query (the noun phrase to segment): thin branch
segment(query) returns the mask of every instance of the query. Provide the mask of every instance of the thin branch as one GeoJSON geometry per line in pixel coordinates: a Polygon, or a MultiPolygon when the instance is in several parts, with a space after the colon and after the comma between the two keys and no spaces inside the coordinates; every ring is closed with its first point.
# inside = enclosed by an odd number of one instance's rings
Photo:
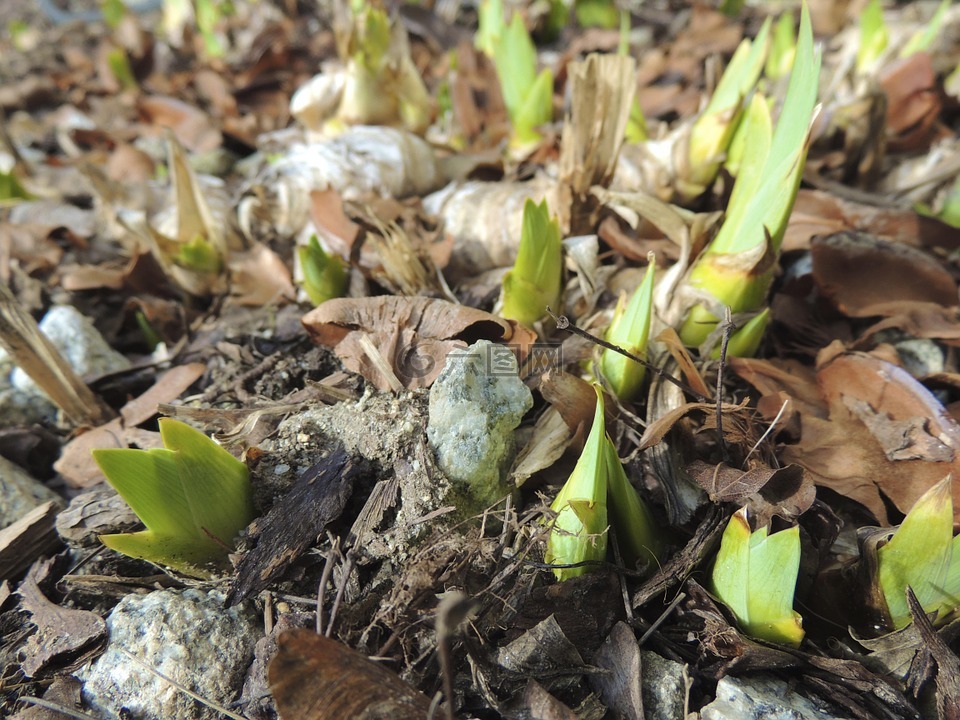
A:
{"type": "Polygon", "coordinates": [[[717,378],[716,395],[716,419],[718,439],[724,461],[729,461],[729,452],[723,430],[722,418],[724,370],[726,366],[726,358],[730,337],[736,328],[731,315],[731,310],[729,306],[725,306],[724,311],[723,331],[717,378]]]}
{"type": "Polygon", "coordinates": [[[675,385],[685,392],[692,396],[699,402],[706,402],[707,398],[679,379],[665,372],[661,368],[650,362],[633,354],[614,344],[608,342],[575,325],[564,315],[556,316],[548,306],[547,312],[554,321],[559,330],[566,330],[582,337],[600,346],[620,354],[643,366],[663,379],[675,385]]]}

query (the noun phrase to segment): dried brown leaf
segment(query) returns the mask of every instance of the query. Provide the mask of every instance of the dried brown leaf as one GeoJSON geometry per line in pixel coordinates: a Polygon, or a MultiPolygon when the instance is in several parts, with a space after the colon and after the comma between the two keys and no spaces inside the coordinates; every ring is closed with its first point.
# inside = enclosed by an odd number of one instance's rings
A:
{"type": "Polygon", "coordinates": [[[391,390],[390,380],[377,370],[362,342],[364,336],[370,340],[406,389],[429,387],[442,370],[449,353],[481,338],[508,344],[523,359],[535,339],[535,334],[519,325],[485,312],[434,298],[382,296],[355,299],[343,298],[328,301],[303,317],[303,323],[314,342],[333,348],[347,369],[362,375],[380,390],[391,390]]]}

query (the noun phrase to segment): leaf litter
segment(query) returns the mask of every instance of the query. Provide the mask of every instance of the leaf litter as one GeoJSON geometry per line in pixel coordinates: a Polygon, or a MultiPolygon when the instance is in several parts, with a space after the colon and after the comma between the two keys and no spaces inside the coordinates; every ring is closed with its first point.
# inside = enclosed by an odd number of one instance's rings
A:
{"type": "MultiPolygon", "coordinates": [[[[742,38],[755,38],[764,16],[753,7],[732,18],[703,5],[650,2],[624,12],[627,32],[552,25],[534,4],[523,15],[556,79],[551,89],[554,118],[519,155],[494,61],[470,44],[476,20],[469,10],[404,5],[388,22],[384,55],[356,53],[357,33],[378,32],[376,15],[354,26],[344,4],[309,12],[288,3],[237,3],[208,36],[190,25],[169,33],[131,11],[113,29],[99,23],[54,25],[20,0],[10,5],[37,22],[0,40],[0,260],[0,276],[18,308],[38,318],[53,304],[75,304],[134,368],[88,382],[101,413],[48,416],[3,431],[56,445],[51,485],[76,503],[60,514],[58,548],[20,536],[3,542],[29,549],[3,597],[3,710],[28,718],[31,696],[76,704],[57,688],[98,646],[109,609],[132,588],[191,586],[189,578],[102,551],[83,560],[94,534],[130,530],[130,516],[108,504],[90,448],[158,446],[157,414],[179,417],[216,436],[251,467],[260,512],[220,586],[264,612],[276,659],[238,707],[250,717],[327,718],[386,712],[392,717],[642,717],[650,713],[641,648],[685,664],[692,680],[682,699],[692,712],[706,706],[723,674],[775,673],[850,717],[957,717],[957,624],[930,623],[911,596],[914,624],[892,634],[871,613],[855,533],[879,524],[879,544],[925,491],[949,476],[960,513],[957,250],[956,186],[956,10],[949,9],[922,52],[901,52],[930,25],[933,9],[887,8],[889,39],[869,71],[856,67],[857,18],[846,4],[811,3],[814,26],[825,46],[820,110],[770,303],[773,321],[757,358],[697,359],[672,335],[668,293],[659,299],[658,348],[687,392],[663,382],[647,402],[607,403],[606,422],[633,485],[652,504],[671,550],[646,578],[619,561],[618,549],[586,575],[558,584],[542,561],[551,498],[574,464],[593,418],[596,394],[585,380],[600,349],[543,321],[530,329],[498,315],[500,276],[515,259],[524,201],[546,199],[569,239],[564,298],[552,312],[601,337],[620,288],[632,292],[652,251],[670,289],[715,232],[733,180],[727,168],[701,193],[683,182],[690,129],[742,38]],[[480,338],[510,346],[536,402],[519,429],[510,474],[516,491],[495,506],[477,507],[438,469],[425,436],[427,394],[453,353],[480,338]],[[752,641],[702,586],[730,514],[744,505],[755,527],[799,525],[803,553],[796,598],[809,638],[799,651],[752,641]],[[348,296],[307,309],[297,251],[313,235],[350,270],[348,296]],[[397,90],[360,123],[351,66],[394,82],[397,90]],[[355,688],[356,707],[316,710],[328,687],[355,688]],[[649,141],[626,140],[640,111],[649,141]],[[545,367],[543,347],[561,349],[545,367]]],[[[784,91],[767,79],[775,114],[784,91]]],[[[0,452],[22,462],[24,454],[4,440],[0,452]]]]}

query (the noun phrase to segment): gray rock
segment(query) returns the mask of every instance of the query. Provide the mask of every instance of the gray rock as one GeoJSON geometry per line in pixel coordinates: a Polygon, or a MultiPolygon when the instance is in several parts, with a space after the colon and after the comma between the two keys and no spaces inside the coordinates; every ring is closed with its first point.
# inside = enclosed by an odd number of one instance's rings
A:
{"type": "Polygon", "coordinates": [[[641,650],[642,681],[641,681],[645,720],[684,720],[685,703],[687,692],[685,665],[665,658],[654,652],[641,650]]]}
{"type": "Polygon", "coordinates": [[[34,478],[18,465],[0,456],[0,527],[6,527],[11,524],[36,507],[46,502],[53,500],[61,504],[63,500],[58,494],[34,478]]]}
{"type": "Polygon", "coordinates": [[[130,717],[140,720],[220,720],[221,714],[195,701],[124,654],[122,649],[202,697],[224,707],[238,696],[256,641],[263,631],[254,617],[240,607],[223,608],[223,594],[215,591],[207,593],[194,588],[180,591],[164,590],[144,595],[128,595],[116,606],[107,619],[109,639],[105,652],[94,662],[75,673],[84,683],[83,696],[85,701],[104,718],[116,718],[124,708],[130,717]]]}
{"type": "Polygon", "coordinates": [[[56,414],[57,409],[55,405],[44,396],[18,390],[8,385],[0,388],[0,427],[22,427],[53,418],[56,414]]]}
{"type": "Polygon", "coordinates": [[[849,720],[846,716],[839,715],[825,703],[812,700],[792,691],[786,683],[770,676],[759,675],[748,678],[723,677],[718,683],[715,700],[701,710],[701,720],[849,720]]]}
{"type": "Polygon", "coordinates": [[[465,350],[448,355],[444,369],[431,388],[429,402],[428,437],[440,467],[451,479],[468,484],[472,495],[482,502],[494,502],[509,491],[503,481],[504,471],[514,449],[514,432],[524,414],[533,406],[531,391],[519,380],[516,359],[507,346],[480,340],[465,350]]]}
{"type": "MultiPolygon", "coordinates": [[[[90,320],[70,305],[53,306],[39,323],[40,329],[61,353],[75,372],[82,376],[96,376],[129,368],[131,363],[121,354],[111,348],[90,320]]],[[[43,396],[42,391],[22,369],[16,368],[11,377],[12,385],[21,392],[43,396]]]]}

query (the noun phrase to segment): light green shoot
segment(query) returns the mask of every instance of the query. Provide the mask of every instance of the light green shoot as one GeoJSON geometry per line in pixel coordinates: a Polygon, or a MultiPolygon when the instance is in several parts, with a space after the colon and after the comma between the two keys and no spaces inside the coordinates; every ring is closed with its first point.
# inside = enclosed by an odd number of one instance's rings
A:
{"type": "Polygon", "coordinates": [[[503,0],[482,0],[478,8],[478,29],[474,41],[475,47],[489,57],[493,57],[501,36],[505,27],[503,0]]]}
{"type": "MultiPolygon", "coordinates": [[[[651,256],[644,278],[627,303],[623,294],[619,299],[612,320],[605,337],[606,341],[618,346],[636,356],[646,359],[647,348],[652,320],[655,261],[651,256]]],[[[633,401],[639,394],[645,378],[646,368],[628,357],[609,349],[604,349],[600,357],[599,371],[617,397],[625,401],[633,401]]]]}
{"type": "Polygon", "coordinates": [[[320,245],[317,235],[312,235],[307,246],[300,245],[297,250],[303,276],[302,286],[313,304],[318,306],[327,300],[334,298],[341,297],[346,289],[348,276],[343,264],[338,257],[327,254],[320,245]]]}
{"type": "MultiPolygon", "coordinates": [[[[597,386],[598,397],[593,424],[582,453],[573,471],[550,507],[557,515],[547,541],[545,560],[548,564],[569,565],[591,561],[601,561],[605,558],[608,539],[607,492],[608,463],[602,394],[597,386]]],[[[582,575],[589,571],[589,566],[553,568],[554,575],[561,581],[582,575]]]]}
{"type": "Polygon", "coordinates": [[[724,534],[711,577],[712,591],[733,613],[744,632],[758,639],[798,647],[803,639],[802,618],[793,609],[793,601],[800,560],[799,528],[795,527],[770,535],[765,527],[751,533],[745,508],[732,515],[724,534]]]}
{"type": "Polygon", "coordinates": [[[100,6],[104,21],[111,30],[116,29],[128,10],[122,0],[102,0],[100,6]]]}
{"type": "Polygon", "coordinates": [[[188,242],[177,245],[175,254],[172,258],[175,264],[198,273],[206,273],[217,276],[223,268],[223,258],[214,246],[202,236],[198,235],[188,242]]]}
{"type": "Polygon", "coordinates": [[[943,25],[944,20],[951,4],[951,0],[942,0],[934,14],[928,23],[911,37],[901,50],[900,57],[904,58],[919,52],[927,51],[932,44],[943,25]]]}
{"type": "Polygon", "coordinates": [[[501,316],[531,326],[546,315],[547,307],[559,310],[562,297],[562,244],[559,224],[555,218],[551,218],[546,201],[542,201],[539,205],[528,199],[525,204],[522,225],[522,232],[516,261],[513,268],[503,278],[501,316]]]}
{"type": "Polygon", "coordinates": [[[108,547],[128,556],[164,565],[190,576],[205,577],[211,574],[210,565],[222,562],[231,549],[234,538],[255,517],[247,467],[202,433],[176,420],[164,418],[159,421],[164,448],[146,450],[124,449],[102,449],[93,451],[93,456],[109,482],[130,506],[147,528],[143,531],[101,536],[102,542],[108,547]]]}
{"type": "Polygon", "coordinates": [[[534,128],[552,120],[553,76],[548,68],[537,74],[537,62],[536,49],[519,13],[515,13],[510,23],[506,26],[494,47],[493,59],[497,71],[503,97],[514,131],[513,145],[522,145],[537,141],[539,136],[534,128]]]}
{"type": "MultiPolygon", "coordinates": [[[[762,340],[765,331],[771,317],[769,308],[765,308],[762,312],[756,315],[731,335],[727,348],[727,357],[751,357],[755,356],[762,340]]],[[[722,349],[722,345],[718,344],[711,353],[712,359],[719,359],[722,349]]]]}
{"type": "Polygon", "coordinates": [[[583,28],[597,27],[607,29],[617,28],[620,21],[620,14],[615,3],[611,0],[574,0],[574,11],[578,24],[583,28]]]}
{"type": "Polygon", "coordinates": [[[703,193],[716,177],[741,115],[743,102],[758,80],[763,68],[768,49],[770,22],[768,17],[755,39],[742,41],[735,52],[707,106],[694,124],[690,136],[688,154],[690,170],[681,189],[687,196],[694,197],[703,193]]]}
{"type": "Polygon", "coordinates": [[[906,586],[912,587],[925,612],[938,611],[940,620],[960,605],[960,556],[954,552],[958,548],[958,539],[953,537],[953,511],[951,481],[949,475],[918,499],[888,543],[879,548],[877,577],[893,626],[898,629],[911,623],[911,616],[905,596],[906,586]]]}
{"type": "Polygon", "coordinates": [[[788,74],[793,64],[796,48],[796,32],[793,14],[788,12],[781,15],[774,27],[770,50],[765,66],[764,75],[771,80],[776,80],[788,74]]]}
{"type": "Polygon", "coordinates": [[[109,50],[106,57],[108,66],[111,72],[123,90],[136,90],[138,85],[126,52],[122,47],[114,47],[109,50]]]}
{"type": "Polygon", "coordinates": [[[858,72],[865,73],[879,58],[887,47],[889,40],[889,32],[884,17],[880,0],[870,0],[860,15],[860,42],[857,54],[856,67],[858,72]]]}
{"type": "MultiPolygon", "coordinates": [[[[747,120],[752,125],[748,133],[751,140],[747,145],[723,224],[717,236],[690,271],[686,281],[692,288],[715,299],[714,307],[729,306],[733,313],[751,312],[761,308],[772,280],[775,263],[800,183],[810,139],[810,132],[817,92],[821,57],[814,50],[809,12],[803,6],[796,55],[783,107],[775,130],[769,135],[769,114],[762,99],[751,102],[747,120]]],[[[679,333],[686,345],[700,346],[716,327],[719,318],[712,309],[699,304],[691,310],[679,333]]]]}
{"type": "Polygon", "coordinates": [[[619,549],[628,568],[640,563],[649,572],[655,568],[662,550],[662,545],[656,524],[649,509],[629,480],[610,437],[605,437],[605,446],[607,461],[607,474],[608,508],[616,534],[619,549]]]}

